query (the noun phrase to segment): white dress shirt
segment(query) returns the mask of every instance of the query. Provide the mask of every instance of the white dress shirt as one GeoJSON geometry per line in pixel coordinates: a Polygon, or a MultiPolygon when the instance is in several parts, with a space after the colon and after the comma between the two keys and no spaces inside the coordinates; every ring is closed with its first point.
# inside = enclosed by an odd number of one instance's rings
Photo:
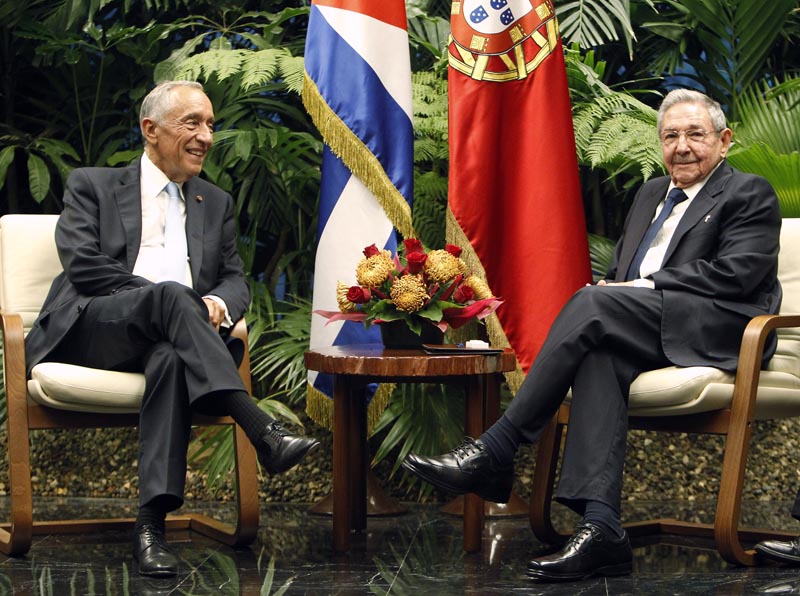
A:
{"type": "MultiPolygon", "coordinates": [[[[655,285],[652,279],[644,279],[662,268],[667,249],[682,217],[689,207],[693,200],[722,162],[720,162],[704,179],[686,188],[682,189],[687,196],[685,200],[675,205],[672,212],[667,218],[653,240],[642,262],[640,269],[640,279],[635,279],[633,285],[637,287],[646,287],[654,289],[655,285]]],[[[653,220],[657,218],[665,203],[666,197],[675,186],[671,181],[661,202],[654,213],[653,220]]]]}
{"type": "MultiPolygon", "coordinates": [[[[165,188],[170,181],[168,177],[144,154],[141,161],[141,176],[140,180],[142,219],[142,230],[140,247],[133,270],[134,274],[155,282],[162,281],[164,277],[164,269],[162,264],[169,261],[165,256],[165,236],[164,231],[169,198],[165,188]]],[[[192,287],[191,271],[187,260],[183,284],[192,287]]],[[[178,183],[178,187],[181,192],[180,210],[185,224],[186,208],[182,190],[182,184],[178,183]]]]}
{"type": "MultiPolygon", "coordinates": [[[[165,244],[165,236],[164,231],[169,198],[165,188],[169,180],[165,173],[155,166],[145,152],[141,159],[141,174],[140,181],[142,220],[142,231],[140,247],[132,273],[154,282],[162,281],[164,272],[162,264],[168,260],[164,258],[165,244]]],[[[225,318],[221,326],[229,328],[233,324],[223,299],[214,295],[208,295],[204,297],[215,301],[225,310],[225,318]]],[[[190,264],[187,258],[184,286],[193,287],[190,264]]],[[[182,184],[177,183],[181,196],[180,208],[185,225],[186,218],[185,199],[183,195],[182,184]]]]}

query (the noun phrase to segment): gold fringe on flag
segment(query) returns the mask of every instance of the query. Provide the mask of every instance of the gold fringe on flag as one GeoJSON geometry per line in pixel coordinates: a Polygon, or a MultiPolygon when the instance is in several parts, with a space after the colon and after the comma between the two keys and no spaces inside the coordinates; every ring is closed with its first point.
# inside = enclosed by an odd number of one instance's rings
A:
{"type": "MultiPolygon", "coordinates": [[[[319,425],[332,430],[334,419],[334,400],[308,383],[307,390],[306,414],[319,425]]],[[[385,383],[379,385],[367,408],[367,436],[371,436],[383,412],[386,408],[391,394],[395,388],[395,384],[385,383]]]]}
{"type": "MultiPolygon", "coordinates": [[[[485,282],[487,282],[485,270],[469,239],[465,235],[449,206],[446,213],[446,242],[462,247],[461,257],[471,271],[485,282]]],[[[492,313],[485,321],[491,346],[510,347],[510,343],[496,314],[492,313]]],[[[514,396],[525,378],[525,374],[517,359],[516,370],[504,374],[511,392],[514,396]]]]}
{"type": "MultiPolygon", "coordinates": [[[[320,132],[325,142],[331,149],[374,195],[395,228],[406,238],[414,238],[415,234],[413,229],[411,209],[408,203],[389,178],[379,161],[371,151],[329,106],[308,74],[304,72],[304,82],[302,94],[303,104],[320,132]]],[[[333,429],[333,400],[309,384],[307,388],[307,404],[306,411],[310,418],[327,429],[333,429]]],[[[367,408],[367,435],[370,436],[387,405],[395,384],[380,384],[367,408]]]]}
{"type": "Polygon", "coordinates": [[[302,96],[303,104],[320,132],[326,144],[365,185],[375,196],[396,229],[406,238],[415,237],[412,222],[411,208],[406,200],[391,181],[377,158],[370,150],[327,104],[313,80],[305,72],[302,96]]]}

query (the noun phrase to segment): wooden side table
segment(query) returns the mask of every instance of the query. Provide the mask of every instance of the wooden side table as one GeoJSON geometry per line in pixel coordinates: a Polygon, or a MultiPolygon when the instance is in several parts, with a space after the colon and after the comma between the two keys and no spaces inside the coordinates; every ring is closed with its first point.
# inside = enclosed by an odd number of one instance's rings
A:
{"type": "MultiPolygon", "coordinates": [[[[402,383],[413,382],[459,384],[466,390],[465,433],[478,437],[485,429],[488,402],[499,393],[500,373],[514,370],[516,363],[514,352],[509,348],[498,354],[483,354],[431,355],[420,349],[386,349],[379,344],[328,347],[305,352],[305,364],[308,369],[332,375],[334,380],[333,471],[333,549],[338,552],[350,550],[350,532],[366,530],[366,479],[367,467],[366,404],[363,398],[365,386],[370,383],[402,383]]],[[[484,511],[483,500],[472,493],[465,496],[463,523],[464,527],[464,547],[467,552],[480,552],[484,511]]]]}

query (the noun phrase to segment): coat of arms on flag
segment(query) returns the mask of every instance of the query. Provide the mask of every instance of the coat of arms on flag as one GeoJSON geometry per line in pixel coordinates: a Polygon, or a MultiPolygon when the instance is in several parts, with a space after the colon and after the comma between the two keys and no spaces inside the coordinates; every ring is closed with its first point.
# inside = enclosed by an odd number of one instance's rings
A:
{"type": "Polygon", "coordinates": [[[532,0],[464,0],[452,4],[451,28],[453,42],[450,49],[450,66],[475,79],[499,82],[524,78],[534,70],[555,47],[558,35],[554,11],[547,1],[535,6],[532,0]]]}

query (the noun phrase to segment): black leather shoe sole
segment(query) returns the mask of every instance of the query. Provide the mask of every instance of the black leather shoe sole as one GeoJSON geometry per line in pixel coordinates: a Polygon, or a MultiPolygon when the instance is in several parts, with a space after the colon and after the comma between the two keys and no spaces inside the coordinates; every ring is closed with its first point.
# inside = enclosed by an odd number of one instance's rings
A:
{"type": "Polygon", "coordinates": [[[572,573],[556,573],[528,567],[527,576],[538,581],[549,582],[556,582],[577,581],[590,578],[596,575],[605,576],[616,576],[629,575],[632,571],[632,561],[596,568],[572,573]]]}
{"type": "Polygon", "coordinates": [[[138,571],[139,575],[152,578],[172,578],[176,576],[178,572],[177,568],[173,569],[169,569],[147,570],[142,568],[141,565],[138,565],[138,571]]]}
{"type": "Polygon", "coordinates": [[[755,547],[755,551],[759,554],[767,557],[772,560],[795,566],[800,566],[800,556],[794,555],[780,551],[774,550],[763,544],[757,544],[755,547]]]}
{"type": "Polygon", "coordinates": [[[485,500],[498,503],[506,503],[509,501],[513,483],[513,476],[510,484],[506,482],[501,483],[497,482],[493,482],[478,487],[466,489],[463,487],[450,484],[437,475],[429,473],[426,467],[419,466],[414,462],[406,459],[401,463],[404,468],[426,481],[443,490],[457,494],[461,494],[472,492],[485,500]]]}

